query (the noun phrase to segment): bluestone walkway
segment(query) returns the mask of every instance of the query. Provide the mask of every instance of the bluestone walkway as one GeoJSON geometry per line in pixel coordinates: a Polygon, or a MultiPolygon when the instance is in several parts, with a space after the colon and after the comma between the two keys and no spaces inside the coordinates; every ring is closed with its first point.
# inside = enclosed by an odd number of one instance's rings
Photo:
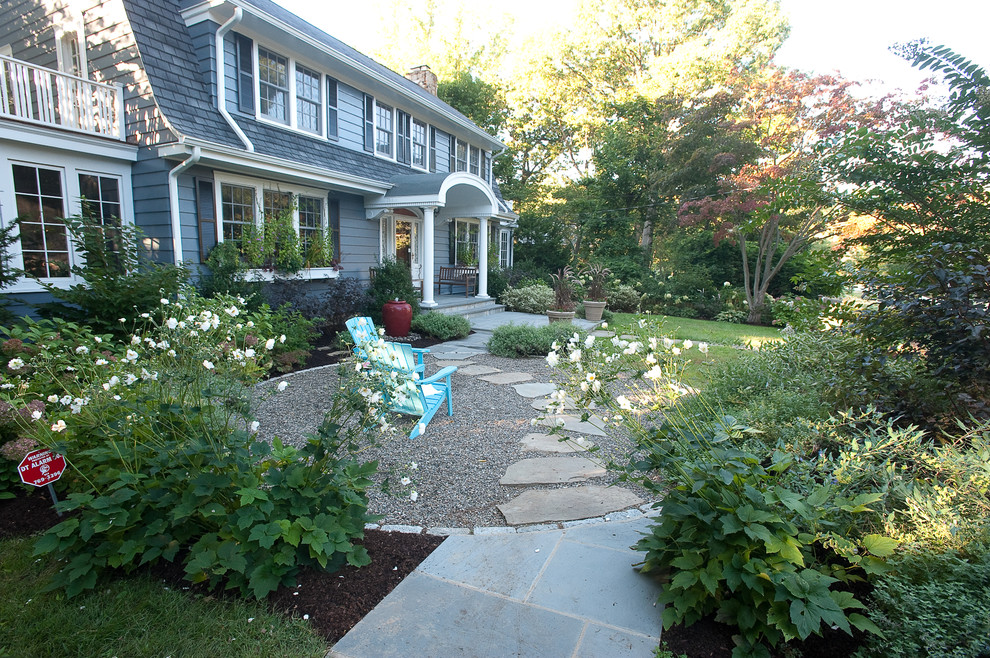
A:
{"type": "Polygon", "coordinates": [[[644,555],[630,549],[646,531],[651,519],[639,518],[634,520],[574,525],[565,529],[486,535],[451,536],[331,650],[329,656],[339,658],[434,656],[506,657],[650,657],[659,644],[662,611],[656,601],[660,591],[659,583],[632,568],[644,555]]]}

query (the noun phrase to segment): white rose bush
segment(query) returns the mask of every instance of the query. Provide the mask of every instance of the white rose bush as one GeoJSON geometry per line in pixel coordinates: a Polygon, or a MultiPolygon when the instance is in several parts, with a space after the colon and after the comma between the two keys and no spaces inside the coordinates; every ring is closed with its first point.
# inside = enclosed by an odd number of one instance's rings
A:
{"type": "MultiPolygon", "coordinates": [[[[70,470],[59,484],[64,491],[60,509],[73,513],[39,539],[36,554],[51,553],[66,563],[51,583],[71,596],[94,586],[107,568],[128,571],[148,562],[182,560],[187,578],[261,597],[290,580],[302,565],[335,569],[346,563],[359,566],[370,561],[363,547],[354,544],[373,517],[368,515],[366,490],[378,465],[359,462],[355,453],[390,430],[381,403],[390,381],[378,381],[365,369],[341,366],[341,389],[328,392],[330,409],[321,427],[301,448],[260,441],[251,411],[251,387],[270,369],[270,351],[283,340],[272,332],[268,308],[253,312],[243,307],[243,300],[227,296],[205,299],[189,289],[146,314],[124,339],[94,335],[85,327],[62,321],[30,322],[0,345],[4,358],[0,385],[0,419],[18,440],[53,449],[66,457],[70,470]],[[361,390],[380,391],[365,397],[361,390]]],[[[270,392],[275,396],[285,389],[284,381],[270,392]]]]}

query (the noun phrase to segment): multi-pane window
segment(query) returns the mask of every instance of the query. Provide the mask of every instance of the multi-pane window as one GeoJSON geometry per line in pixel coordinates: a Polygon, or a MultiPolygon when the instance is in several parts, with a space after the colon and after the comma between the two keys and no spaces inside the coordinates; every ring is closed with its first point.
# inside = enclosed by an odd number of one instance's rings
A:
{"type": "Polygon", "coordinates": [[[41,278],[70,277],[69,244],[67,230],[64,222],[65,206],[61,170],[13,164],[14,189],[18,216],[21,221],[19,229],[24,271],[30,275],[41,278]]]}
{"type": "Polygon", "coordinates": [[[301,248],[304,255],[309,253],[310,245],[316,240],[322,239],[324,235],[323,208],[323,199],[316,197],[309,197],[300,195],[298,199],[299,233],[301,248]]]}
{"type": "Polygon", "coordinates": [[[292,197],[291,193],[265,189],[263,193],[263,208],[265,217],[275,217],[285,211],[291,210],[292,204],[292,197]]]}
{"type": "Polygon", "coordinates": [[[502,229],[500,232],[500,239],[499,262],[500,268],[505,269],[509,268],[511,263],[511,231],[502,229]]]}
{"type": "Polygon", "coordinates": [[[89,221],[104,226],[101,230],[108,258],[112,258],[110,254],[119,254],[121,243],[121,216],[120,183],[118,177],[79,173],[78,177],[80,189],[82,215],[89,221]]]}
{"type": "Polygon", "coordinates": [[[457,139],[455,149],[455,164],[454,171],[459,172],[468,170],[468,144],[461,140],[457,139]]]}
{"type": "Polygon", "coordinates": [[[255,223],[255,187],[224,184],[221,187],[221,200],[223,235],[224,240],[240,242],[243,237],[246,227],[253,227],[255,223]]]}
{"type": "Polygon", "coordinates": [[[310,132],[319,133],[321,129],[320,122],[321,109],[320,98],[320,74],[296,63],[295,68],[295,82],[297,127],[310,132]]]}
{"type": "Polygon", "coordinates": [[[421,168],[426,168],[427,164],[427,127],[425,123],[417,120],[413,120],[412,127],[412,165],[421,168]]]}
{"type": "Polygon", "coordinates": [[[477,265],[478,259],[479,224],[475,222],[471,222],[463,220],[456,220],[455,225],[455,254],[456,264],[465,265],[477,265]]]}
{"type": "Polygon", "coordinates": [[[470,146],[470,153],[469,172],[475,175],[480,175],[480,171],[481,153],[480,149],[474,146],[470,146]]]}
{"type": "Polygon", "coordinates": [[[288,124],[289,70],[288,59],[260,47],[258,47],[260,111],[265,117],[288,124]]]}
{"type": "Polygon", "coordinates": [[[376,129],[375,148],[377,153],[391,158],[393,153],[392,147],[393,133],[393,111],[391,107],[376,101],[376,129]]]}
{"type": "Polygon", "coordinates": [[[102,225],[120,225],[121,211],[120,188],[120,180],[116,177],[91,174],[79,174],[79,180],[82,214],[86,218],[99,221],[102,225]]]}

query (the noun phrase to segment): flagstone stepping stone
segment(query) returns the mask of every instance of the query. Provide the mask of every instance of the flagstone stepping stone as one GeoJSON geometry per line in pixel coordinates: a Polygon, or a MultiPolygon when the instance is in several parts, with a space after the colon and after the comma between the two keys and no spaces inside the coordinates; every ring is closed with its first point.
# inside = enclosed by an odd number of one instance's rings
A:
{"type": "Polygon", "coordinates": [[[513,384],[530,380],[533,376],[531,374],[519,372],[501,372],[501,373],[480,377],[479,379],[496,384],[513,384]]]}
{"type": "Polygon", "coordinates": [[[569,457],[544,457],[525,459],[510,465],[507,469],[505,475],[500,479],[499,484],[509,486],[521,486],[545,484],[562,484],[579,482],[593,478],[603,477],[607,472],[604,466],[589,458],[578,456],[569,457]]]}
{"type": "Polygon", "coordinates": [[[481,350],[465,346],[447,346],[443,344],[439,344],[430,348],[430,353],[439,358],[448,358],[448,355],[452,353],[467,354],[471,356],[476,356],[484,353],[484,350],[481,350]]]}
{"type": "Polygon", "coordinates": [[[605,426],[605,422],[599,417],[594,415],[589,418],[589,422],[581,421],[580,417],[567,414],[552,414],[538,420],[537,424],[553,427],[558,426],[567,431],[575,432],[597,436],[606,436],[605,432],[599,429],[605,426]]]}
{"type": "Polygon", "coordinates": [[[433,354],[430,355],[439,360],[460,361],[464,361],[480,354],[480,352],[473,350],[469,352],[452,351],[433,354]]]}
{"type": "Polygon", "coordinates": [[[548,395],[556,390],[556,386],[551,383],[546,383],[534,382],[514,385],[514,388],[519,395],[528,398],[535,398],[548,395]]]}
{"type": "Polygon", "coordinates": [[[467,367],[459,368],[458,373],[471,376],[484,375],[501,372],[501,370],[499,369],[483,365],[474,364],[467,367]]]}
{"type": "Polygon", "coordinates": [[[548,490],[528,490],[506,503],[496,506],[511,526],[566,521],[598,517],[643,504],[643,500],[628,490],[617,487],[605,487],[593,485],[579,486],[548,490]]]}
{"type": "Polygon", "coordinates": [[[622,334],[624,335],[620,335],[620,338],[624,340],[631,341],[637,340],[637,336],[626,334],[622,334]]]}
{"type": "Polygon", "coordinates": [[[439,368],[450,366],[455,366],[459,368],[459,371],[466,366],[470,366],[475,365],[474,362],[467,360],[438,360],[434,365],[439,368]]]}
{"type": "Polygon", "coordinates": [[[521,439],[522,448],[523,452],[534,451],[553,453],[571,453],[589,450],[595,445],[592,441],[584,437],[568,438],[567,442],[559,440],[565,437],[536,433],[530,433],[521,439]]]}
{"type": "MultiPolygon", "coordinates": [[[[531,402],[531,408],[542,411],[547,409],[551,402],[551,400],[547,398],[538,399],[531,402]]],[[[565,410],[576,410],[577,408],[576,404],[573,398],[568,395],[565,399],[565,410]]],[[[588,408],[593,409],[597,407],[596,403],[590,401],[588,408]]]]}
{"type": "Polygon", "coordinates": [[[599,338],[610,338],[615,336],[615,332],[610,331],[606,330],[596,330],[590,333],[592,335],[599,338]]]}

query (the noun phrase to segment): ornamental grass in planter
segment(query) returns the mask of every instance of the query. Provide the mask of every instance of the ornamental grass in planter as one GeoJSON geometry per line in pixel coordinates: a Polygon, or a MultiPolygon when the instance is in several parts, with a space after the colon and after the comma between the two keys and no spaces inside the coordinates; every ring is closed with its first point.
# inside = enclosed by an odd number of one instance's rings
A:
{"type": "Polygon", "coordinates": [[[605,288],[612,273],[609,269],[601,265],[591,265],[581,274],[586,286],[586,298],[583,302],[586,320],[596,322],[601,321],[607,298],[605,288]]]}
{"type": "Polygon", "coordinates": [[[553,308],[547,310],[548,322],[571,322],[575,313],[574,291],[576,279],[571,268],[567,266],[550,275],[553,284],[554,296],[553,308]]]}

